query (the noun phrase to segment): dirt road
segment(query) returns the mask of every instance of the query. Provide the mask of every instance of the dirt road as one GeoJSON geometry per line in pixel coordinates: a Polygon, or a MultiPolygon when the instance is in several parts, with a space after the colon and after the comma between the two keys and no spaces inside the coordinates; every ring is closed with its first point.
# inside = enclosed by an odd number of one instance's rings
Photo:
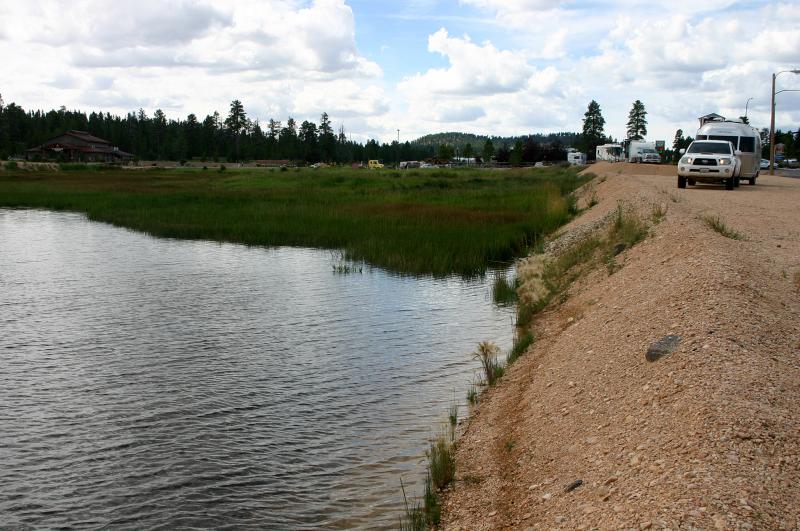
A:
{"type": "Polygon", "coordinates": [[[675,168],[621,164],[595,164],[590,170],[599,176],[584,194],[584,202],[592,195],[600,202],[567,227],[567,231],[599,219],[623,201],[636,206],[646,216],[657,205],[668,210],[663,221],[652,225],[650,237],[616,257],[622,267],[612,274],[600,267],[574,284],[567,300],[544,311],[533,325],[538,341],[473,412],[459,444],[457,481],[445,501],[444,529],[649,529],[798,529],[800,525],[800,203],[800,179],[763,175],[756,186],[743,185],[732,192],[713,185],[677,190],[675,168]],[[648,346],[668,335],[681,337],[676,351],[656,361],[646,361],[648,346]],[[738,241],[716,233],[702,220],[703,216],[717,217],[744,237],[738,241]]]}

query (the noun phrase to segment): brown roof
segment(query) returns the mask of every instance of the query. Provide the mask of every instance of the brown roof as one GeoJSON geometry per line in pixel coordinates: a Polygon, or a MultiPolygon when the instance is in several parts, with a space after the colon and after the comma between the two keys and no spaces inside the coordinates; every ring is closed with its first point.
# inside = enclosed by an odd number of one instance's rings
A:
{"type": "Polygon", "coordinates": [[[97,143],[110,144],[110,142],[108,141],[92,135],[88,132],[76,130],[70,130],[63,134],[73,136],[82,140],[86,142],[93,143],[97,143]]]}
{"type": "Polygon", "coordinates": [[[118,157],[133,157],[133,155],[115,147],[108,141],[95,136],[85,131],[74,130],[70,130],[38,146],[28,149],[27,152],[34,153],[40,153],[46,150],[52,150],[58,148],[87,153],[111,154],[118,157]],[[68,139],[63,139],[70,136],[72,140],[68,139]]]}

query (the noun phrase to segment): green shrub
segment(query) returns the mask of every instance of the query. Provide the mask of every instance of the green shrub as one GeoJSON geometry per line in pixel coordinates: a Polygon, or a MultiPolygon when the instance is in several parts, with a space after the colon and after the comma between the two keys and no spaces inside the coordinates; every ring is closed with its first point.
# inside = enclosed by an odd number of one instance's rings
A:
{"type": "Polygon", "coordinates": [[[469,404],[475,406],[478,402],[478,393],[477,384],[472,383],[467,391],[467,400],[469,404]]]}
{"type": "Polygon", "coordinates": [[[615,245],[622,243],[628,248],[645,239],[649,232],[647,225],[634,213],[626,210],[620,202],[617,208],[616,215],[609,234],[609,242],[615,245]]]}
{"type": "Polygon", "coordinates": [[[511,365],[525,353],[529,346],[533,344],[535,337],[531,332],[526,332],[514,340],[513,346],[507,357],[506,364],[511,365]]]}
{"type": "Polygon", "coordinates": [[[16,161],[10,161],[5,163],[5,169],[8,170],[14,170],[18,169],[19,165],[16,161]]]}
{"type": "Polygon", "coordinates": [[[742,234],[731,228],[718,216],[705,215],[701,218],[711,229],[725,237],[736,240],[742,240],[745,238],[742,234]]]}
{"type": "Polygon", "coordinates": [[[666,216],[668,209],[668,204],[664,204],[657,202],[652,204],[651,211],[651,221],[655,224],[661,223],[666,216]]]}
{"type": "Polygon", "coordinates": [[[518,283],[516,279],[509,281],[505,275],[498,273],[495,277],[492,287],[492,297],[495,304],[506,306],[514,303],[518,300],[517,291],[518,283]]]}
{"type": "Polygon", "coordinates": [[[441,490],[450,484],[454,480],[456,467],[455,458],[454,446],[448,441],[444,435],[440,435],[431,443],[428,455],[429,461],[429,470],[432,483],[436,490],[441,490]]]}
{"type": "Polygon", "coordinates": [[[59,169],[63,171],[87,171],[90,167],[85,163],[59,163],[59,169]]]}
{"type": "Polygon", "coordinates": [[[439,497],[436,491],[433,487],[430,471],[426,477],[424,499],[424,506],[425,518],[428,524],[434,526],[438,526],[441,519],[441,507],[439,501],[439,497]]]}
{"type": "Polygon", "coordinates": [[[612,221],[604,235],[590,235],[580,240],[547,264],[544,268],[541,279],[546,295],[533,302],[521,297],[517,307],[517,327],[528,328],[536,314],[542,310],[555,298],[565,299],[570,285],[595,266],[604,262],[610,275],[620,268],[616,261],[616,255],[645,239],[649,233],[649,226],[638,214],[620,203],[612,221]]]}
{"type": "Polygon", "coordinates": [[[405,514],[400,520],[400,527],[401,531],[426,531],[428,528],[425,512],[420,506],[419,501],[414,502],[414,504],[410,505],[406,494],[403,482],[401,477],[401,487],[403,494],[405,509],[405,514]]]}
{"type": "Polygon", "coordinates": [[[504,366],[496,359],[500,351],[498,346],[489,341],[485,341],[478,344],[477,350],[473,354],[481,363],[486,383],[490,386],[494,386],[504,373],[504,366]]]}
{"type": "Polygon", "coordinates": [[[401,517],[400,526],[401,531],[426,531],[431,526],[438,526],[441,519],[441,508],[437,491],[434,489],[430,473],[428,472],[424,485],[425,488],[422,507],[418,499],[410,506],[401,477],[401,488],[403,493],[405,509],[403,517],[401,517]]]}

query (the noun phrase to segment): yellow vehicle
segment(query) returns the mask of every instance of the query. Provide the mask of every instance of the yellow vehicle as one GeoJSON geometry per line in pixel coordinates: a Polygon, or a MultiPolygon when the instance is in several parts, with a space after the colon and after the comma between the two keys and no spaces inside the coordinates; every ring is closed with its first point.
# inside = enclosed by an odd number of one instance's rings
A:
{"type": "Polygon", "coordinates": [[[371,169],[379,169],[384,168],[384,165],[379,162],[379,160],[369,160],[368,163],[368,168],[371,169]]]}

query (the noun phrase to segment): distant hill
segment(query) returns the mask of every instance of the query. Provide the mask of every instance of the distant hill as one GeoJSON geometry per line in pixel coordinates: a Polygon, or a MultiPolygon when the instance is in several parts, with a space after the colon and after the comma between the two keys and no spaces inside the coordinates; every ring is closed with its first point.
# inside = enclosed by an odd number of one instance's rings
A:
{"type": "Polygon", "coordinates": [[[456,132],[445,132],[426,135],[415,140],[411,143],[423,146],[436,146],[444,144],[454,147],[463,148],[467,143],[472,144],[473,148],[480,150],[486,140],[490,139],[496,148],[505,144],[510,148],[520,139],[523,143],[530,140],[539,143],[560,143],[564,148],[577,143],[580,137],[580,133],[566,132],[543,134],[538,133],[529,135],[506,137],[479,135],[456,132]]]}

